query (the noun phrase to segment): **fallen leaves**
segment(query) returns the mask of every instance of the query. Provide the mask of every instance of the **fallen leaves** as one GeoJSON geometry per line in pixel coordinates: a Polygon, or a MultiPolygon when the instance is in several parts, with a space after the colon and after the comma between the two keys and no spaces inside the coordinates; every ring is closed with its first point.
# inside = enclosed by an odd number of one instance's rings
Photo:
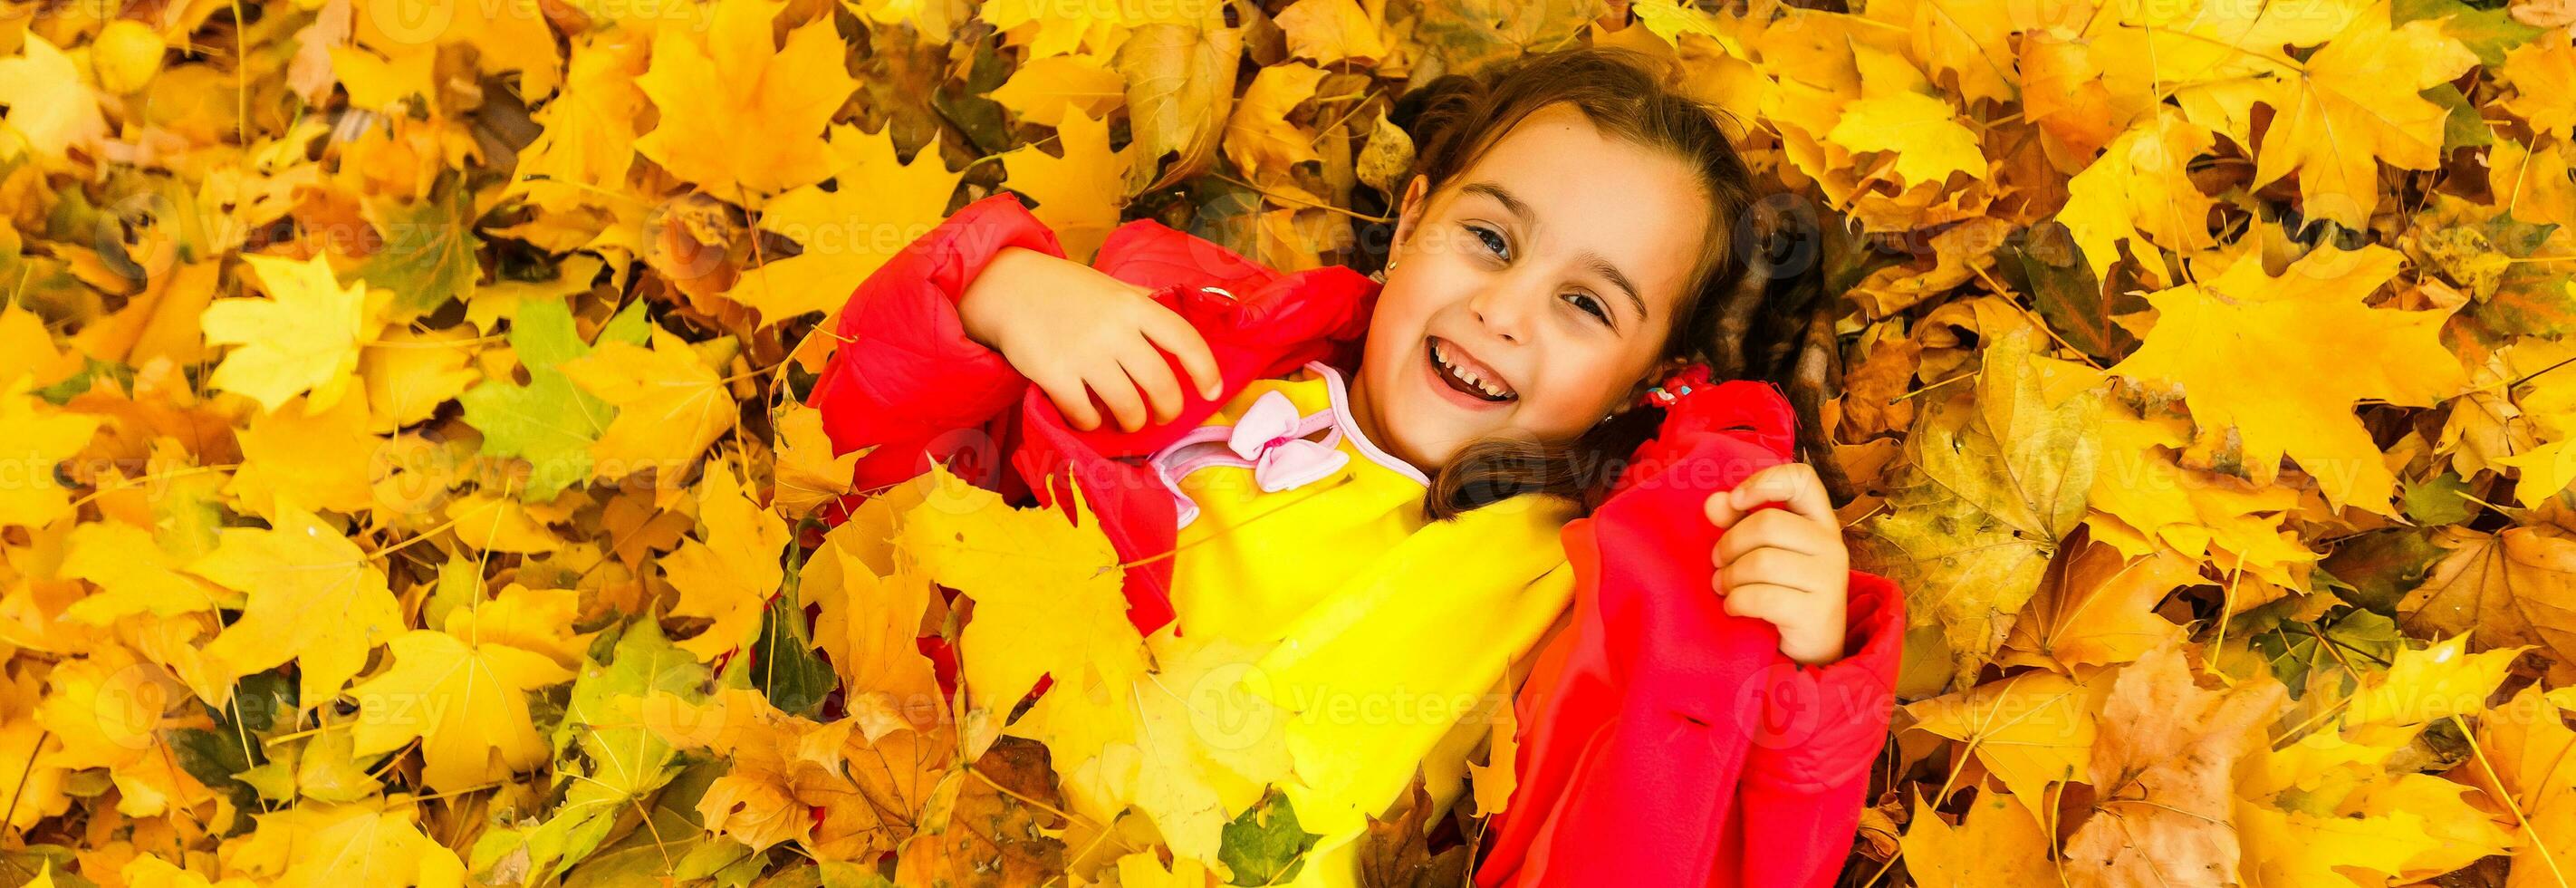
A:
{"type": "MultiPolygon", "coordinates": [[[[967,200],[1012,189],[1083,258],[1118,225],[1149,218],[1290,271],[1357,263],[1416,159],[1394,100],[1432,80],[1562,45],[1618,46],[1660,59],[1678,89],[1727,109],[1758,190],[1798,196],[1831,232],[1828,387],[1815,389],[1862,567],[1895,577],[1910,595],[1903,719],[1879,768],[1855,875],[1890,884],[2370,886],[2454,881],[2557,886],[2576,871],[2576,805],[2566,797],[2576,459],[2576,185],[2567,3],[1968,4],[1873,0],[1842,12],[1791,5],[1465,0],[1067,5],[1019,0],[722,0],[660,4],[320,0],[293,4],[61,4],[0,22],[0,428],[0,798],[0,878],[67,884],[1045,884],[1197,885],[1315,879],[1315,828],[1367,834],[1338,849],[1374,884],[1454,883],[1471,862],[1480,817],[1509,804],[1512,722],[1479,726],[1472,787],[1425,785],[1386,811],[1295,810],[1321,779],[1291,763],[1411,770],[1359,746],[1292,758],[1257,644],[1131,629],[1115,551],[1072,509],[1022,510],[941,471],[860,502],[804,394],[832,333],[849,288],[967,200]]],[[[1487,655],[1474,637],[1410,657],[1487,655]]]]}

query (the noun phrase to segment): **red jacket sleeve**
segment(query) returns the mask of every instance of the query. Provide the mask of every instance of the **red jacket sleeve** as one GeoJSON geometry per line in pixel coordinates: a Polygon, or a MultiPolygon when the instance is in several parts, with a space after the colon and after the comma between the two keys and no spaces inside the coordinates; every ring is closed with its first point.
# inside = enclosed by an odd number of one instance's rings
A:
{"type": "Polygon", "coordinates": [[[1728,615],[1710,588],[1710,553],[1721,533],[1702,518],[1705,498],[1793,454],[1794,412],[1774,388],[1737,379],[1685,399],[1627,465],[1613,494],[1593,515],[1568,524],[1564,536],[1577,584],[1568,626],[1540,652],[1515,704],[1523,729],[1516,759],[1516,791],[1490,832],[1492,850],[1475,873],[1481,887],[1631,884],[1803,888],[1830,883],[1850,844],[1868,772],[1892,709],[1892,678],[1903,623],[1891,583],[1866,573],[1852,572],[1846,658],[1818,668],[1799,667],[1779,651],[1777,631],[1763,621],[1728,615]]]}
{"type": "MultiPolygon", "coordinates": [[[[1060,257],[1065,255],[1054,233],[1032,216],[1011,193],[1001,193],[974,202],[916,240],[857,286],[840,313],[836,331],[841,340],[807,400],[822,413],[824,428],[837,454],[875,445],[854,468],[854,488],[865,493],[907,480],[926,468],[925,451],[942,438],[985,425],[1015,403],[1029,383],[1002,356],[965,336],[955,304],[969,283],[1006,247],[1017,246],[1060,257]]],[[[961,449],[966,442],[952,438],[943,449],[961,449]]]]}
{"type": "Polygon", "coordinates": [[[1737,875],[1728,885],[1819,887],[1832,885],[1842,869],[1865,799],[1872,767],[1887,737],[1905,619],[1901,591],[1885,577],[1856,570],[1849,572],[1846,657],[1819,667],[1800,666],[1783,658],[1757,679],[1760,710],[1738,785],[1730,847],[1737,875]]]}
{"type": "MultiPolygon", "coordinates": [[[[1002,355],[964,336],[955,303],[970,282],[1006,247],[1017,246],[1064,258],[1058,238],[1006,191],[971,203],[916,241],[857,286],[838,318],[839,344],[810,395],[838,454],[875,446],[854,468],[854,489],[865,493],[912,478],[936,460],[982,449],[993,461],[970,468],[992,472],[1002,460],[999,426],[1021,403],[1052,410],[1002,355]]],[[[1148,220],[1133,220],[1112,231],[1095,257],[1094,267],[1119,280],[1154,288],[1152,298],[1183,316],[1206,340],[1225,380],[1218,400],[1208,400],[1185,384],[1184,406],[1174,419],[1126,433],[1110,423],[1086,432],[1060,428],[1060,417],[1050,417],[1047,446],[1036,452],[1022,446],[1012,456],[1037,466],[1069,462],[1066,446],[1111,458],[1148,454],[1202,421],[1245,383],[1286,373],[1313,359],[1348,367],[1354,363],[1378,289],[1372,280],[1338,265],[1283,275],[1212,242],[1148,220]]],[[[1176,359],[1165,355],[1178,379],[1188,378],[1176,359]]]]}

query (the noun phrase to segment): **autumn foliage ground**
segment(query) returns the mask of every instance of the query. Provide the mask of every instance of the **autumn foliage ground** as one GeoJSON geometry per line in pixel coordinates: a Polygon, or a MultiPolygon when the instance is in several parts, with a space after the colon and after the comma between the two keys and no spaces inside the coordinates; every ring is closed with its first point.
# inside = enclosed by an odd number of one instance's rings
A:
{"type": "MultiPolygon", "coordinates": [[[[1759,177],[1834,233],[1828,372],[1809,378],[1859,564],[1901,582],[1913,621],[1897,719],[1843,884],[2142,886],[2569,885],[2576,867],[2576,451],[2576,44],[2565,0],[1854,1],[1852,9],[1660,0],[1121,0],[479,0],[142,0],[0,4],[0,875],[9,885],[1260,884],[1290,876],[1312,839],[1275,791],[1286,755],[1257,737],[1210,745],[1171,727],[1253,699],[1206,689],[1226,654],[1164,659],[1120,617],[1115,553],[1050,513],[1016,511],[944,472],[888,493],[828,534],[818,516],[849,477],[801,397],[836,340],[822,330],[854,283],[965,200],[1015,190],[1083,256],[1120,220],[1154,217],[1286,269],[1357,260],[1414,148],[1386,111],[1407,85],[1554,46],[1613,44],[1676,60],[1683,88],[1733,113],[1759,177]],[[965,691],[945,696],[916,634],[953,642],[965,691]],[[1042,674],[1086,687],[1010,717],[1042,674]],[[1068,811],[1072,780],[1124,808],[1068,811]]],[[[1408,799],[1364,840],[1367,885],[1456,884],[1511,773],[1483,767],[1456,812],[1408,799]]]]}

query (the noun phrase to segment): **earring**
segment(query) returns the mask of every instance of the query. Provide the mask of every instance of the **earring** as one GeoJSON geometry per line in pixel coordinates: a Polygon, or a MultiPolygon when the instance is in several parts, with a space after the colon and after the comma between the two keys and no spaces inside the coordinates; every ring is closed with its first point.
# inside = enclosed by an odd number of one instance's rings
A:
{"type": "Polygon", "coordinates": [[[1393,271],[1397,264],[1396,259],[1391,258],[1379,271],[1373,272],[1367,276],[1372,280],[1381,284],[1385,283],[1387,273],[1393,271]]]}

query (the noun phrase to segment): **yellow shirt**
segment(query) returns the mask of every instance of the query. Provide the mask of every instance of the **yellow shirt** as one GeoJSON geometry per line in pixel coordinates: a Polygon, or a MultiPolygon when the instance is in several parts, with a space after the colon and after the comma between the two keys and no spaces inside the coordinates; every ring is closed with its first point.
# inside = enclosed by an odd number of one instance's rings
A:
{"type": "Polygon", "coordinates": [[[1185,521],[1176,538],[1173,591],[1180,641],[1194,647],[1216,643],[1248,652],[1247,689],[1275,705],[1294,777],[1280,783],[1305,830],[1322,835],[1292,886],[1355,885],[1355,840],[1407,790],[1419,765],[1441,812],[1453,802],[1470,757],[1511,707],[1510,665],[1544,634],[1570,602],[1573,578],[1557,533],[1577,508],[1561,498],[1531,493],[1470,511],[1451,522],[1427,522],[1420,509],[1428,484],[1422,473],[1365,441],[1349,414],[1340,373],[1319,361],[1284,379],[1255,381],[1195,431],[1151,459],[1180,500],[1185,521]],[[1264,491],[1262,480],[1297,481],[1287,469],[1248,466],[1226,437],[1238,425],[1279,429],[1282,396],[1294,408],[1293,427],[1320,442],[1299,464],[1340,463],[1296,486],[1264,491]],[[1315,459],[1323,441],[1341,458],[1315,459]]]}

